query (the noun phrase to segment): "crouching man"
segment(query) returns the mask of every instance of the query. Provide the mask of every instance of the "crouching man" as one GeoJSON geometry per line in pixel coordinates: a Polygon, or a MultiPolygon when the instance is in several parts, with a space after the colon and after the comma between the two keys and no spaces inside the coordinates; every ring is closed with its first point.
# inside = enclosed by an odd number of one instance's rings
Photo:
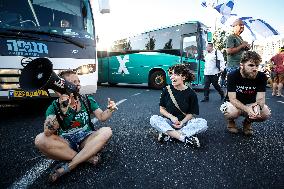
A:
{"type": "Polygon", "coordinates": [[[223,113],[228,122],[227,128],[230,133],[238,133],[238,129],[236,125],[235,120],[240,116],[246,117],[243,121],[243,131],[245,135],[249,136],[253,134],[252,122],[260,122],[264,121],[270,117],[270,110],[265,103],[265,99],[266,85],[267,79],[264,73],[258,71],[258,66],[261,61],[260,55],[255,52],[251,51],[247,51],[242,56],[240,64],[240,68],[228,74],[227,85],[227,99],[228,101],[221,105],[220,109],[223,113]]]}

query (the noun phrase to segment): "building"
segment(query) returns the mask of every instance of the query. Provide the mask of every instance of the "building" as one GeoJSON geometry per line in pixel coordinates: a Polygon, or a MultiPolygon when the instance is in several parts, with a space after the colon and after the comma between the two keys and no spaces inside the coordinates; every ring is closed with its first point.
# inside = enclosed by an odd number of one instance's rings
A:
{"type": "Polygon", "coordinates": [[[283,35],[272,36],[268,38],[261,40],[256,40],[253,44],[253,50],[260,54],[262,56],[263,62],[263,63],[270,60],[271,57],[278,53],[280,48],[283,46],[284,46],[284,35],[282,34],[283,35]]]}

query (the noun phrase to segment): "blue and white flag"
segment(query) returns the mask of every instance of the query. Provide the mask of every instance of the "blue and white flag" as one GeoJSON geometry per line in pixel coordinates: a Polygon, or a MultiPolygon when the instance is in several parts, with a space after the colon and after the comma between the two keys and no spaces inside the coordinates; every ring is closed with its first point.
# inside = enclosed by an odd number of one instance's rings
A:
{"type": "Polygon", "coordinates": [[[261,36],[264,38],[274,35],[279,35],[279,32],[273,28],[270,24],[266,23],[264,20],[260,19],[255,19],[251,17],[243,17],[239,18],[244,22],[244,24],[250,32],[254,39],[255,40],[257,39],[257,35],[261,36]]]}
{"type": "Polygon", "coordinates": [[[224,24],[231,15],[232,10],[234,6],[234,0],[229,0],[225,3],[227,4],[223,3],[218,5],[214,7],[222,16],[220,21],[221,21],[222,24],[224,24]]]}
{"type": "MultiPolygon", "coordinates": [[[[234,6],[234,0],[227,0],[226,3],[222,3],[215,6],[216,5],[212,4],[211,7],[218,11],[222,16],[220,21],[223,25],[231,15],[234,15],[232,14],[231,13],[234,6]]],[[[204,1],[200,4],[204,7],[210,7],[210,3],[209,5],[208,1],[204,1]]]]}
{"type": "Polygon", "coordinates": [[[204,1],[200,4],[204,7],[207,7],[207,3],[208,2],[204,1]]]}

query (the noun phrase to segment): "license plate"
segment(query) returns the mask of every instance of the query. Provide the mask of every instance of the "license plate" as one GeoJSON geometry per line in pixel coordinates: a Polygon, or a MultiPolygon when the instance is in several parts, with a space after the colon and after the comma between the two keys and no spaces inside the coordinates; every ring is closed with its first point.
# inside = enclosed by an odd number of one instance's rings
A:
{"type": "Polygon", "coordinates": [[[48,92],[44,90],[38,90],[31,92],[29,92],[21,90],[10,90],[9,92],[9,96],[12,98],[25,98],[40,97],[49,97],[48,92]]]}

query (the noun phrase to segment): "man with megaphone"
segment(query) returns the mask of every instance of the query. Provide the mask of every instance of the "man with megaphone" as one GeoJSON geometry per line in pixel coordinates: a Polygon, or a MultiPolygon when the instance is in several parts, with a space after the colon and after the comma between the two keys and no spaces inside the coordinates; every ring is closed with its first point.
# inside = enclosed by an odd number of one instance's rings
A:
{"type": "Polygon", "coordinates": [[[115,102],[108,98],[108,103],[107,108],[104,112],[100,109],[98,104],[91,95],[85,98],[83,98],[79,93],[80,87],[80,81],[77,74],[73,71],[63,71],[59,76],[66,81],[76,86],[72,93],[62,94],[57,91],[59,98],[53,101],[46,111],[46,119],[44,123],[44,132],[36,136],[35,141],[36,147],[45,155],[49,158],[56,160],[60,160],[65,162],[57,165],[51,172],[49,178],[51,182],[53,182],[63,175],[77,167],[81,162],[89,162],[96,166],[100,158],[99,153],[106,144],[112,135],[112,131],[110,127],[103,127],[95,131],[92,125],[91,120],[90,113],[94,115],[99,121],[105,121],[111,117],[113,112],[117,109],[115,102]]]}

